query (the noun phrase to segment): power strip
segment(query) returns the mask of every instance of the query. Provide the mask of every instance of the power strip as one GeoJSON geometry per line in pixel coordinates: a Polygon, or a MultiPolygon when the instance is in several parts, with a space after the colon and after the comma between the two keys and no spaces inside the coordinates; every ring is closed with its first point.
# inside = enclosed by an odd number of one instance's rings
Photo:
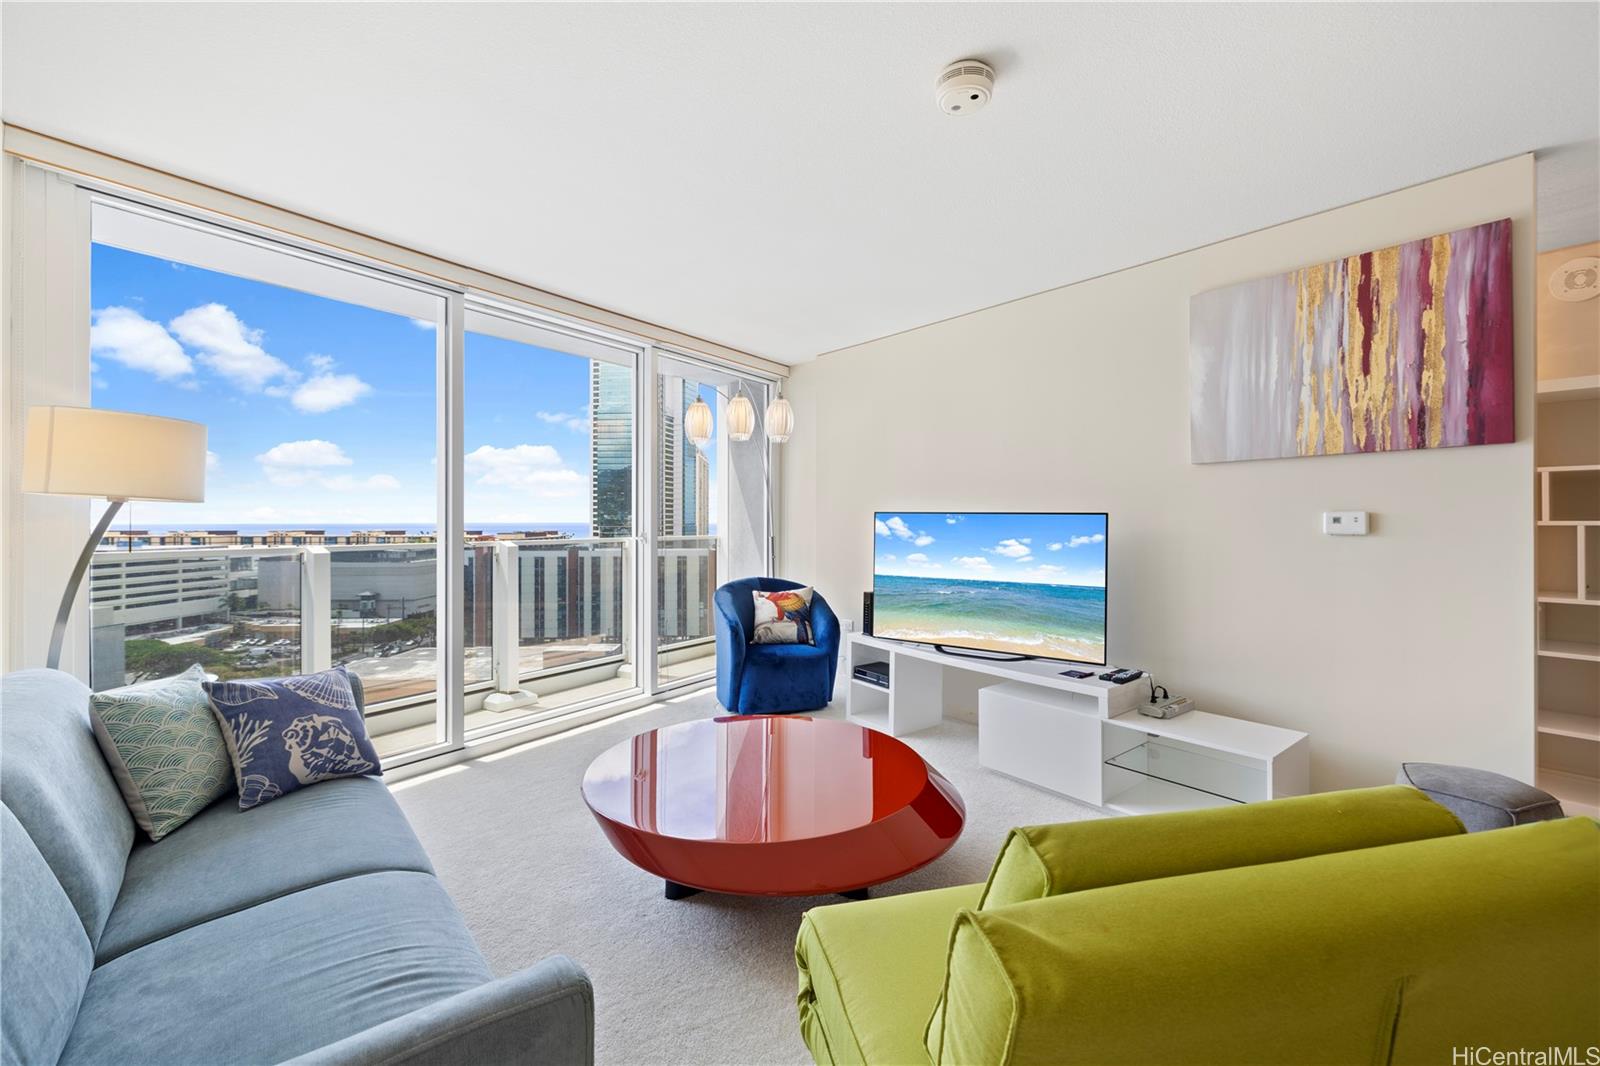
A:
{"type": "Polygon", "coordinates": [[[1138,713],[1144,716],[1161,719],[1168,719],[1177,717],[1195,709],[1195,703],[1191,698],[1184,696],[1165,698],[1139,705],[1136,709],[1138,713]]]}

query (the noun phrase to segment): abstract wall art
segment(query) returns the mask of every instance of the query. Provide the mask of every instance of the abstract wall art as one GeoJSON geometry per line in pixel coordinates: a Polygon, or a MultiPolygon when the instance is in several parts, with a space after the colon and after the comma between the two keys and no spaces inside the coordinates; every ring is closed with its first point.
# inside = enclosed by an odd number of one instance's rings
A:
{"type": "Polygon", "coordinates": [[[1197,463],[1505,443],[1514,440],[1511,221],[1504,219],[1194,295],[1190,309],[1190,389],[1191,461],[1197,463]]]}

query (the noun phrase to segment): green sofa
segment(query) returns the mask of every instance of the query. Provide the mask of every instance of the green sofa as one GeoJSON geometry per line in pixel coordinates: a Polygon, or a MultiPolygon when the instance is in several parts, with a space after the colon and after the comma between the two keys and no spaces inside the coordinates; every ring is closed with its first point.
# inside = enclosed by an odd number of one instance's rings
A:
{"type": "Polygon", "coordinates": [[[1451,1063],[1453,1048],[1579,1048],[1577,1062],[1600,1041],[1600,824],[1580,817],[1467,835],[1456,817],[1411,788],[1390,786],[1211,810],[1017,829],[1006,840],[987,883],[815,908],[804,915],[796,945],[801,1030],[817,1064],[906,1064],[1451,1063]]]}

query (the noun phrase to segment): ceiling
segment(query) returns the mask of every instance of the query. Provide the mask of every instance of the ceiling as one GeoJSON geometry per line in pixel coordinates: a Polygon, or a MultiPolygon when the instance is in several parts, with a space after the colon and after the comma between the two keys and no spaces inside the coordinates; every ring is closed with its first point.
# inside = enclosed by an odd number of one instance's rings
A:
{"type": "MultiPolygon", "coordinates": [[[[1600,129],[1600,25],[1595,4],[959,5],[8,4],[4,5],[0,111],[7,120],[737,348],[791,362],[1523,152],[1592,143],[1600,129]],[[944,63],[974,55],[998,68],[994,102],[983,112],[956,119],[936,109],[931,85],[944,63]]],[[[1596,229],[1593,144],[1561,152],[1562,233],[1596,229]]]]}

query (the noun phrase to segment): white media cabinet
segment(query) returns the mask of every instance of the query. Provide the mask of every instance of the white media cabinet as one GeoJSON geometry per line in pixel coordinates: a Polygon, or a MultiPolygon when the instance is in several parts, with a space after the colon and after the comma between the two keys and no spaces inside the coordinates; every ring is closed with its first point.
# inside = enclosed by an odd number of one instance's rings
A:
{"type": "Polygon", "coordinates": [[[943,682],[946,670],[967,671],[987,679],[979,693],[979,762],[985,767],[1099,807],[1130,814],[1201,808],[1303,794],[1309,791],[1309,737],[1304,733],[1197,710],[1173,719],[1149,719],[1133,710],[1149,698],[1148,682],[1143,678],[1125,685],[1063,676],[1069,664],[1040,661],[1003,661],[946,654],[929,647],[853,633],[847,644],[847,716],[851,721],[898,736],[938,725],[944,718],[943,682]],[[854,667],[869,662],[888,662],[891,683],[887,689],[853,678],[854,667]]]}

